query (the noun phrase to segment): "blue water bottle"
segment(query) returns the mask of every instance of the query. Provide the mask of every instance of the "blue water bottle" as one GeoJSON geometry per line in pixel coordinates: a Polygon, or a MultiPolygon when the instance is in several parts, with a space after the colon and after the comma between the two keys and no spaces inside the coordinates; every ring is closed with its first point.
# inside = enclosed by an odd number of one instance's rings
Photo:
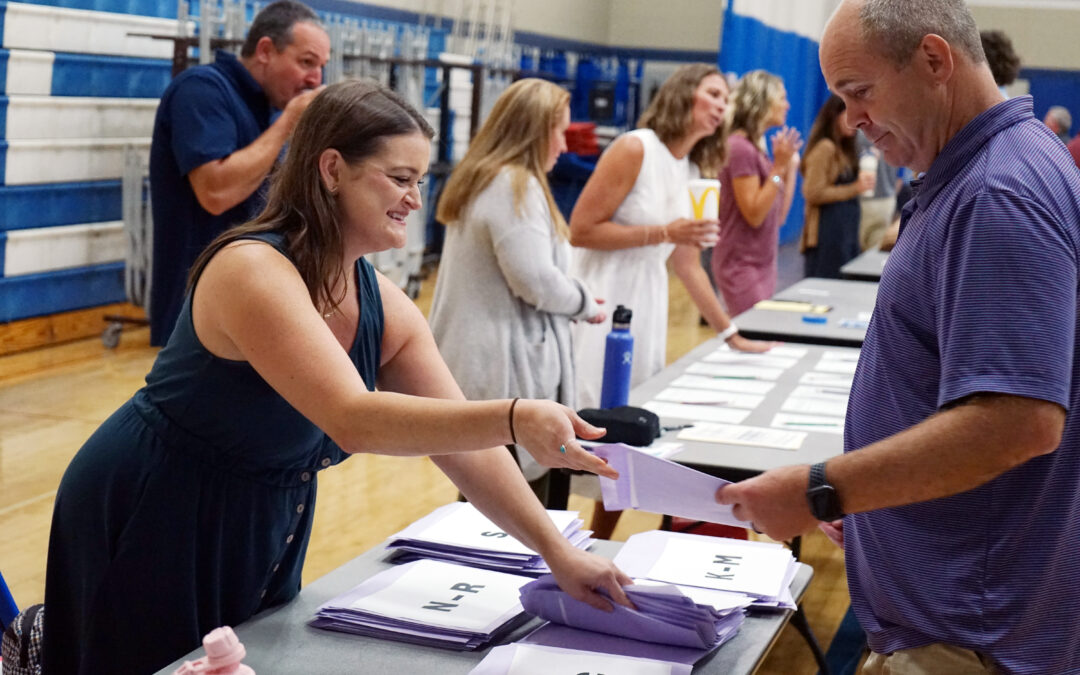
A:
{"type": "Polygon", "coordinates": [[[605,353],[602,385],[600,407],[605,409],[627,405],[630,387],[634,340],[629,330],[633,311],[619,304],[613,315],[612,331],[607,335],[605,353]]]}

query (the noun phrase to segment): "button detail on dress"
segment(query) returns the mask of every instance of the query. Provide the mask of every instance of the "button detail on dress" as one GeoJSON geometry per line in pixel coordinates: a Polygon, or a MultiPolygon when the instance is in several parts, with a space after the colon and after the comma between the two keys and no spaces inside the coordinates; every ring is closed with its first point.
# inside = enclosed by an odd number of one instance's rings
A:
{"type": "Polygon", "coordinates": [[[287,544],[291,544],[294,539],[294,536],[295,535],[291,534],[287,536],[286,541],[287,544]]]}
{"type": "Polygon", "coordinates": [[[328,457],[324,457],[321,461],[320,463],[322,467],[326,467],[330,466],[332,460],[328,457]]]}
{"type": "Polygon", "coordinates": [[[305,508],[304,504],[298,504],[296,508],[296,512],[301,515],[304,511],[304,507],[305,508]]]}
{"type": "Polygon", "coordinates": [[[311,473],[306,471],[300,474],[300,480],[303,482],[309,482],[311,478],[311,473]]]}
{"type": "Polygon", "coordinates": [[[272,570],[273,573],[276,573],[278,570],[280,566],[280,564],[275,564],[272,570]]]}

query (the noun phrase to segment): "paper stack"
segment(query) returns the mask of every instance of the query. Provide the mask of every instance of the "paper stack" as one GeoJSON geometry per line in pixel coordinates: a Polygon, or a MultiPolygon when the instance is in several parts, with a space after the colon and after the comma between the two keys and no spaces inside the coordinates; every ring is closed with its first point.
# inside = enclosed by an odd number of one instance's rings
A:
{"type": "Polygon", "coordinates": [[[516,625],[524,617],[519,599],[520,588],[530,581],[527,577],[473,568],[435,560],[419,560],[391,568],[368,579],[350,591],[322,605],[311,622],[315,627],[418,644],[461,650],[477,649],[516,625]]]}
{"type": "Polygon", "coordinates": [[[558,586],[553,577],[548,575],[529,583],[521,589],[521,602],[527,612],[553,622],[581,629],[631,638],[637,640],[709,651],[717,647],[735,634],[743,620],[744,613],[741,607],[730,607],[719,610],[707,604],[698,604],[673,585],[628,585],[623,588],[637,609],[632,609],[613,603],[614,610],[610,612],[601,611],[570,596],[558,586]]]}
{"type": "Polygon", "coordinates": [[[471,671],[469,675],[550,675],[554,673],[615,673],[631,675],[692,675],[692,666],[687,664],[667,662],[650,659],[586,651],[518,642],[493,648],[480,664],[471,671]]]}
{"type": "MultiPolygon", "coordinates": [[[[403,552],[394,562],[400,562],[428,558],[452,561],[485,569],[537,576],[551,572],[540,556],[497,526],[470,503],[456,502],[439,508],[391,537],[387,548],[403,552]]],[[[574,511],[548,510],[554,524],[574,546],[586,550],[594,540],[590,537],[591,531],[581,529],[584,523],[574,511]]]]}
{"type": "Polygon", "coordinates": [[[799,564],[788,549],[779,544],[731,539],[662,531],[650,531],[632,535],[613,560],[624,572],[633,577],[705,589],[720,594],[711,596],[720,604],[726,597],[732,602],[749,602],[751,607],[793,609],[797,608],[788,587],[798,571],[799,564]]]}

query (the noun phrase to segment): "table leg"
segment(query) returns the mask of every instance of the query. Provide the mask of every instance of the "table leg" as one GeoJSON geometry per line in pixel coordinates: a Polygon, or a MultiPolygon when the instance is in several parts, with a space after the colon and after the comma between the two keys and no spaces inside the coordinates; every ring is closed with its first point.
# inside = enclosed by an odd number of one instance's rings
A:
{"type": "Polygon", "coordinates": [[[803,637],[812,652],[819,667],[819,675],[830,675],[830,670],[823,651],[810,627],[803,609],[801,603],[790,619],[792,625],[796,628],[803,637]]]}

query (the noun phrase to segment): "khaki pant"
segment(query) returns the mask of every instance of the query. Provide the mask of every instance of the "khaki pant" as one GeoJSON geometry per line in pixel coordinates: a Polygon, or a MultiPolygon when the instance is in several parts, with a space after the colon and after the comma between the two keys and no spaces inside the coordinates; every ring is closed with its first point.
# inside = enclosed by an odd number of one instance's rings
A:
{"type": "Polygon", "coordinates": [[[859,243],[862,251],[878,248],[887,227],[891,225],[896,203],[895,197],[887,197],[883,198],[860,199],[860,210],[859,243]]]}
{"type": "Polygon", "coordinates": [[[897,651],[887,655],[871,652],[860,671],[861,675],[997,675],[1001,672],[990,659],[973,651],[950,645],[938,643],[921,647],[897,651]]]}

